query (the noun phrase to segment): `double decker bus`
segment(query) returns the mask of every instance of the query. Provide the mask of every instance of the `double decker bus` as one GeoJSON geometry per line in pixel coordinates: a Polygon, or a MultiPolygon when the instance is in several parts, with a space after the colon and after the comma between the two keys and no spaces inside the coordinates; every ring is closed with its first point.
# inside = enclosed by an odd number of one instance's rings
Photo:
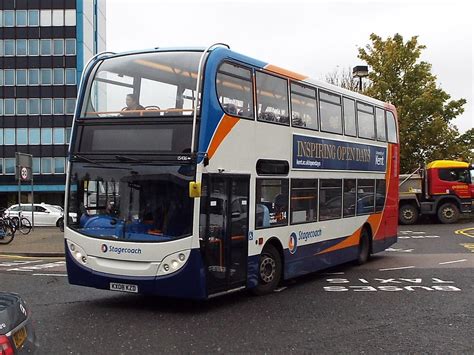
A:
{"type": "Polygon", "coordinates": [[[79,91],[70,147],[67,180],[66,211],[77,214],[77,218],[68,218],[65,229],[66,262],[69,283],[103,289],[184,298],[202,299],[244,289],[252,289],[257,295],[271,292],[283,280],[351,261],[365,263],[371,254],[382,251],[397,241],[399,147],[395,107],[389,104],[327,84],[235,52],[224,45],[214,45],[205,49],[180,48],[162,49],[117,54],[105,53],[95,56],[85,69],[79,91]]]}

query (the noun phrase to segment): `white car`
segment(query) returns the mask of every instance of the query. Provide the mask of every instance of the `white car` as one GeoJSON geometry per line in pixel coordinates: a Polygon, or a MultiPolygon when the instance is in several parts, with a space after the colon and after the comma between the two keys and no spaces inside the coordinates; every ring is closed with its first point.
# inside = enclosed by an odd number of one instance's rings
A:
{"type": "MultiPolygon", "coordinates": [[[[32,218],[32,208],[34,208],[34,226],[55,226],[60,227],[63,222],[64,214],[63,210],[61,206],[51,205],[42,203],[40,204],[34,204],[33,206],[30,204],[21,204],[21,215],[26,218],[31,222],[32,218]]],[[[4,214],[13,218],[18,217],[20,206],[17,204],[15,204],[6,209],[4,214]]],[[[70,214],[73,220],[76,218],[75,214],[70,214]]]]}

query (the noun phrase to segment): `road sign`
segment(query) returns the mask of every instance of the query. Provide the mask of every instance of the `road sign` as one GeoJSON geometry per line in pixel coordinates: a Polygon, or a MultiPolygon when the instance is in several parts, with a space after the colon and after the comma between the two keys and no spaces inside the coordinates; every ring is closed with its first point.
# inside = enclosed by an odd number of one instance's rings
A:
{"type": "Polygon", "coordinates": [[[31,154],[26,154],[17,152],[16,154],[15,152],[16,164],[16,179],[25,182],[31,181],[32,177],[32,160],[33,158],[31,154]]]}

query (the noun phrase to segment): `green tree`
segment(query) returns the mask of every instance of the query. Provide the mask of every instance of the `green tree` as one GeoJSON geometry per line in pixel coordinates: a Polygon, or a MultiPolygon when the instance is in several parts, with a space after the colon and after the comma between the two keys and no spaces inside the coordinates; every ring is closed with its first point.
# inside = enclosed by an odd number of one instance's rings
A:
{"type": "Polygon", "coordinates": [[[431,64],[419,59],[425,46],[418,43],[417,36],[412,37],[405,42],[401,35],[397,34],[384,40],[376,34],[370,34],[371,43],[364,48],[360,48],[358,57],[366,62],[370,68],[369,78],[371,83],[365,88],[365,94],[386,102],[390,102],[396,106],[398,115],[400,138],[400,172],[411,172],[420,164],[437,159],[456,159],[460,158],[469,161],[473,158],[472,131],[461,136],[457,128],[451,123],[454,118],[463,113],[466,99],[452,100],[450,95],[436,84],[436,76],[431,73],[431,64]],[[465,146],[468,142],[472,146],[465,146]]]}

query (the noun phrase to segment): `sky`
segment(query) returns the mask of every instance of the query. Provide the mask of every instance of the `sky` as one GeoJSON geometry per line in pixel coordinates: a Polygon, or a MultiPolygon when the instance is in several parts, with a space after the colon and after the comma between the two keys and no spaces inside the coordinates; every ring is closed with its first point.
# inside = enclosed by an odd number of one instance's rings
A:
{"type": "Polygon", "coordinates": [[[376,0],[315,0],[311,1],[255,0],[186,1],[182,0],[107,0],[107,50],[117,52],[155,47],[178,47],[191,46],[205,47],[216,42],[226,43],[235,51],[321,80],[330,72],[364,64],[357,56],[359,47],[365,47],[369,42],[369,34],[375,33],[383,38],[399,33],[406,39],[417,35],[420,43],[426,46],[421,59],[432,64],[432,73],[437,76],[438,84],[455,99],[466,98],[465,113],[452,121],[462,132],[474,127],[474,74],[473,69],[474,7],[469,0],[376,0]]]}

